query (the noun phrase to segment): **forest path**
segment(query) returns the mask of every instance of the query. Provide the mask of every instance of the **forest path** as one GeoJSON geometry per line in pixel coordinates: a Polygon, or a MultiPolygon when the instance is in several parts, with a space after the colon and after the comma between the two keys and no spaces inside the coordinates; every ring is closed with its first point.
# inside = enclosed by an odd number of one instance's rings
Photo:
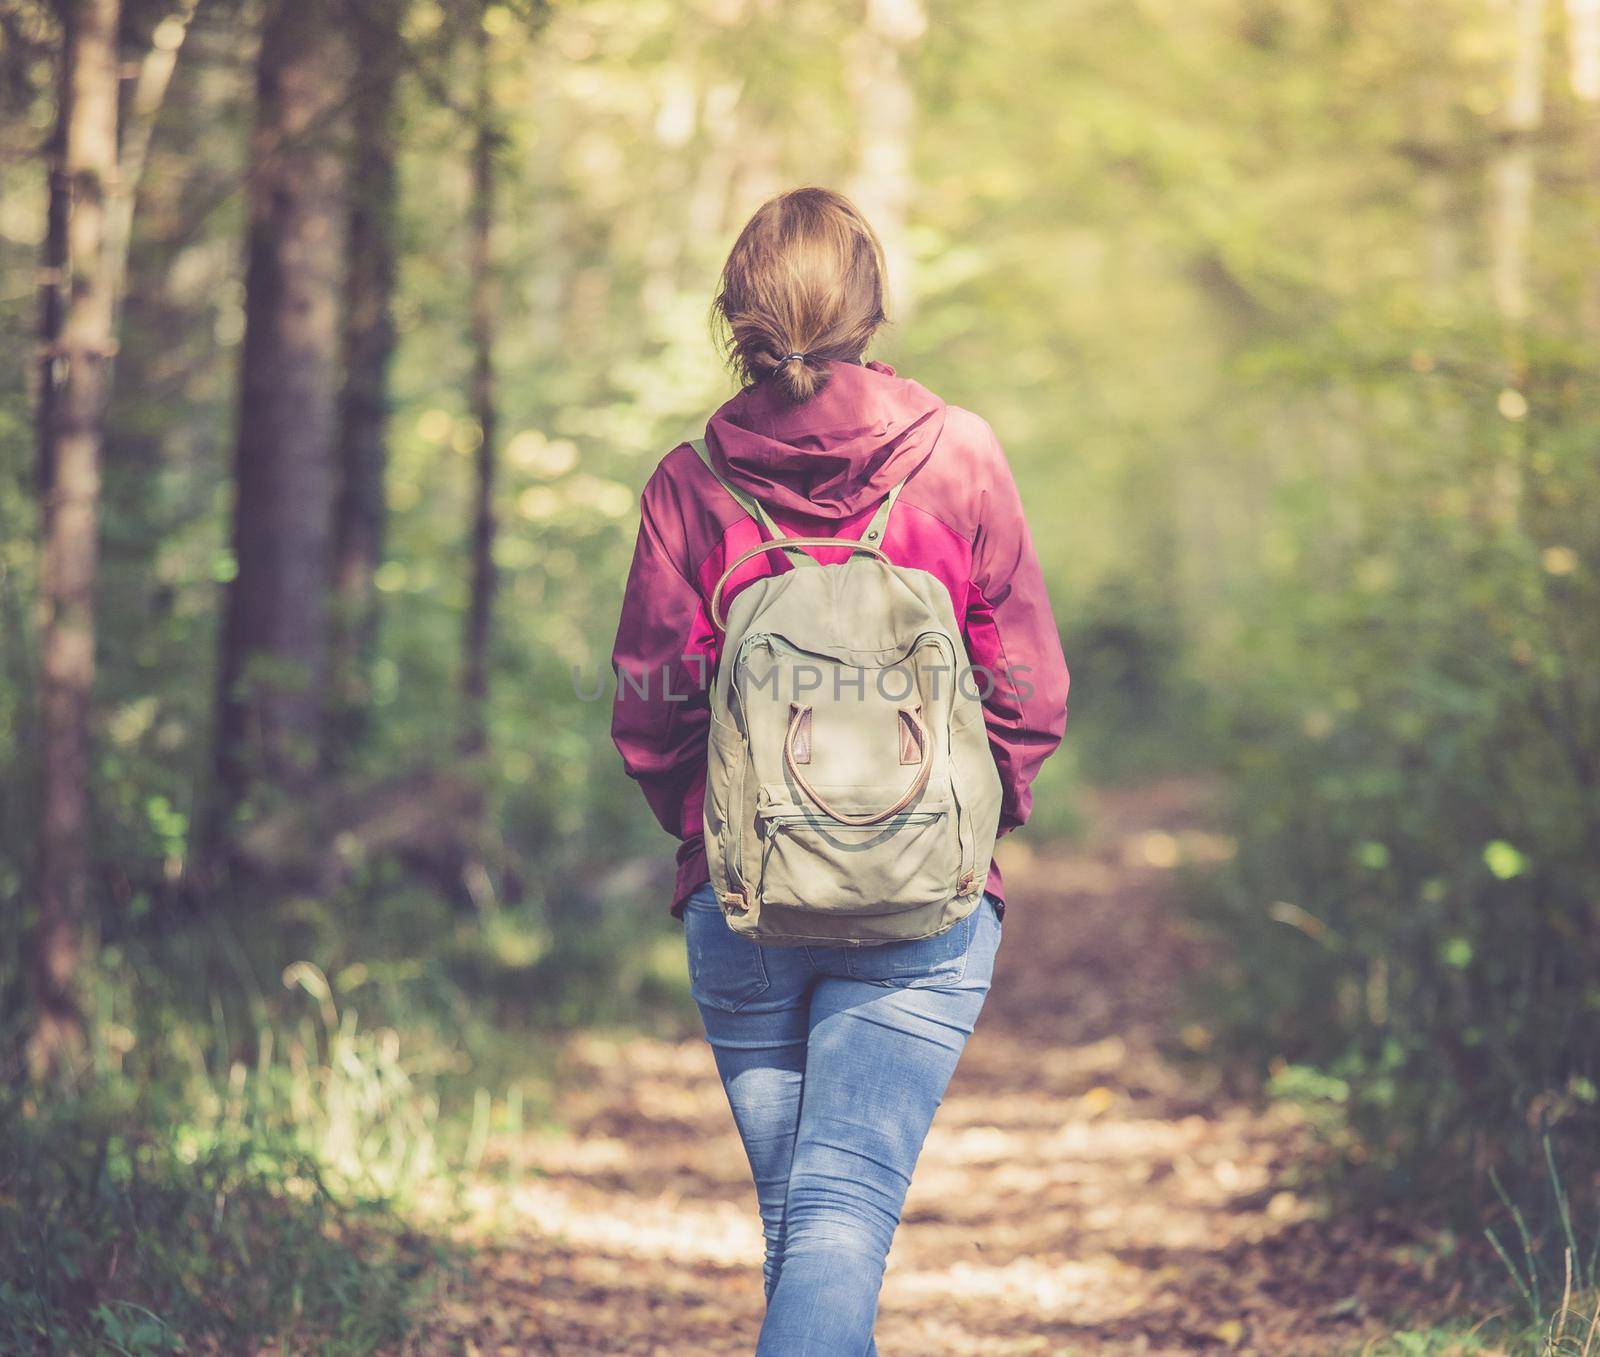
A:
{"type": "MultiPolygon", "coordinates": [[[[1350,1352],[1389,1315],[1447,1304],[1411,1242],[1390,1226],[1318,1218],[1313,1203],[1286,1186],[1310,1139],[1291,1111],[1253,1107],[1222,1095],[1214,1071],[1181,1053],[1204,1033],[1179,1031],[1178,982],[1205,959],[1172,905],[1173,866],[1225,848],[1203,829],[1203,789],[1176,781],[1096,797],[1085,847],[1027,855],[1024,844],[1007,845],[1008,912],[993,991],[927,1142],[890,1260],[876,1334],[885,1357],[1232,1353],[1291,1357],[1350,1352]]],[[[759,1328],[761,1241],[747,1168],[705,1043],[578,1036],[564,1050],[559,1109],[568,1130],[521,1144],[522,1174],[475,1190],[481,1217],[468,1274],[415,1340],[420,1353],[749,1357],[759,1328]]]]}

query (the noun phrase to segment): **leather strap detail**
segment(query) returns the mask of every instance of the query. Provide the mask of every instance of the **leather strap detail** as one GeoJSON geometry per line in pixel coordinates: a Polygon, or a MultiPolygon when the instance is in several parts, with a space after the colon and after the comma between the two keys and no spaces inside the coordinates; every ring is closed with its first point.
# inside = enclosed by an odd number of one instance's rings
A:
{"type": "MultiPolygon", "coordinates": [[[[741,566],[754,557],[776,550],[786,550],[804,546],[824,548],[848,548],[853,552],[871,555],[888,562],[888,558],[881,549],[863,542],[827,537],[801,537],[761,543],[740,554],[725,570],[714,588],[710,606],[711,618],[718,630],[726,630],[726,617],[722,605],[722,596],[729,578],[741,566]]],[[[802,551],[797,554],[813,566],[820,564],[802,551]]]]}
{"type": "Polygon", "coordinates": [[[791,720],[795,726],[792,742],[794,763],[799,764],[809,764],[811,760],[811,743],[812,721],[810,708],[791,704],[791,720]]]}
{"type": "Polygon", "coordinates": [[[841,824],[862,827],[878,824],[905,810],[919,798],[928,783],[932,769],[932,746],[928,731],[921,718],[921,708],[900,708],[899,715],[903,731],[908,723],[913,732],[919,753],[917,772],[904,793],[895,803],[880,811],[855,813],[841,811],[831,806],[809,783],[800,771],[796,753],[798,734],[802,722],[808,727],[807,754],[809,760],[810,705],[792,704],[789,724],[784,746],[785,767],[799,789],[825,815],[841,824]]]}
{"type": "Polygon", "coordinates": [[[919,735],[919,725],[909,711],[902,709],[898,715],[899,731],[899,760],[902,765],[918,764],[922,757],[922,746],[925,742],[925,732],[919,735]]]}

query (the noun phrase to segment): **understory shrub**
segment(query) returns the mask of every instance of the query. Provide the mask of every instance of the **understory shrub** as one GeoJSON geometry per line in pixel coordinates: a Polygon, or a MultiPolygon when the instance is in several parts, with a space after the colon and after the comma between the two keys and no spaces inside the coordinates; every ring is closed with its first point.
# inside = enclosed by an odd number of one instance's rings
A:
{"type": "MultiPolygon", "coordinates": [[[[1387,467],[1360,469],[1369,490],[1358,520],[1328,532],[1317,486],[1303,484],[1300,514],[1287,517],[1293,544],[1240,637],[1240,683],[1227,729],[1239,853],[1230,868],[1196,893],[1196,907],[1221,944],[1208,998],[1226,1033],[1276,1070],[1279,1086],[1337,1108],[1345,1162],[1364,1186],[1394,1197],[1432,1195],[1460,1206],[1492,1207],[1491,1168],[1520,1196],[1545,1174],[1539,1139],[1549,1132],[1576,1202],[1594,1202],[1600,1162],[1600,494],[1593,396],[1555,363],[1531,376],[1499,433],[1480,424],[1460,441],[1386,450],[1387,467]]],[[[1437,392],[1396,408],[1396,426],[1460,430],[1447,411],[1473,392],[1437,392]]]]}

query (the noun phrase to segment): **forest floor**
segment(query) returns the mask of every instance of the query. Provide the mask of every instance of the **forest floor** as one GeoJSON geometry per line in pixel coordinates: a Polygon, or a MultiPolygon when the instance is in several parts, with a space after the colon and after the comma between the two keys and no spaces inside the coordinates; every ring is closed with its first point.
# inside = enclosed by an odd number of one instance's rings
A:
{"type": "MultiPolygon", "coordinates": [[[[1234,1353],[1294,1357],[1353,1352],[1404,1316],[1440,1316],[1458,1303],[1424,1236],[1379,1219],[1332,1218],[1295,1184],[1315,1153],[1314,1137],[1295,1111],[1228,1095],[1215,1070],[1191,1053],[1205,1033],[1184,1025],[1179,989],[1206,955],[1174,906],[1174,868],[1227,850],[1205,827],[1203,787],[1177,780],[1097,797],[1083,846],[1028,854],[1024,844],[1005,845],[1009,908],[992,994],[927,1142],[889,1263],[876,1334],[885,1357],[1234,1353]]],[[[469,1220],[457,1229],[470,1261],[409,1347],[423,1353],[749,1357],[759,1328],[761,1242],[749,1174],[707,1049],[699,1039],[604,1038],[576,1036],[564,1048],[557,1109],[565,1130],[503,1148],[519,1170],[472,1188],[469,1220]]]]}

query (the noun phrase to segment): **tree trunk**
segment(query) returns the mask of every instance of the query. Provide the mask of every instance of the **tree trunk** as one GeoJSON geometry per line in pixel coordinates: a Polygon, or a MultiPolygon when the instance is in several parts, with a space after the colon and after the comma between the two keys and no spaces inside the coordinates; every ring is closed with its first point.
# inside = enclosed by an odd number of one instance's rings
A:
{"type": "MultiPolygon", "coordinates": [[[[1504,0],[1512,38],[1510,85],[1504,113],[1504,145],[1491,170],[1490,272],[1493,300],[1502,322],[1504,386],[1519,399],[1526,376],[1526,339],[1524,331],[1531,305],[1528,278],[1529,241],[1532,229],[1536,171],[1533,140],[1543,121],[1543,59],[1545,0],[1504,0]]],[[[1513,523],[1520,515],[1525,440],[1520,419],[1508,416],[1503,425],[1503,454],[1495,470],[1489,509],[1492,518],[1513,523]]]]}
{"type": "Polygon", "coordinates": [[[371,673],[378,620],[374,575],[383,558],[386,521],[385,482],[390,404],[387,379],[396,340],[391,308],[396,281],[397,148],[395,126],[402,12],[400,0],[373,0],[361,15],[362,66],[352,100],[353,126],[344,321],[344,385],[340,401],[333,529],[333,598],[328,719],[322,753],[329,772],[343,768],[364,739],[370,720],[371,673]]]}
{"type": "Polygon", "coordinates": [[[212,848],[241,808],[303,790],[313,776],[319,733],[327,597],[335,380],[339,355],[337,304],[342,231],[341,158],[330,127],[342,94],[339,30],[327,0],[267,0],[257,72],[257,120],[251,143],[245,333],[241,363],[232,538],[236,569],[227,594],[221,649],[216,798],[213,809],[212,848]]]}
{"type": "Polygon", "coordinates": [[[493,502],[497,434],[496,379],[493,356],[496,322],[492,245],[495,183],[493,112],[490,83],[488,35],[480,20],[475,32],[478,62],[473,155],[469,269],[471,282],[470,319],[472,357],[471,410],[482,434],[476,452],[470,552],[471,586],[465,637],[463,683],[464,713],[462,748],[468,754],[482,754],[487,748],[487,708],[492,617],[496,580],[494,557],[495,520],[493,502]]]}
{"type": "Polygon", "coordinates": [[[904,54],[922,38],[928,23],[922,0],[865,0],[865,25],[854,41],[851,65],[853,96],[858,132],[858,164],[851,195],[878,233],[884,252],[890,290],[891,314],[901,320],[910,314],[916,297],[906,230],[914,184],[915,91],[904,68],[904,54]]]}
{"type": "Polygon", "coordinates": [[[68,288],[64,306],[47,296],[42,317],[46,350],[46,379],[41,394],[42,558],[41,714],[43,753],[38,911],[28,958],[36,1013],[28,1057],[36,1074],[61,1065],[81,1046],[84,1029],[74,984],[84,948],[87,887],[91,701],[94,675],[94,590],[103,423],[113,344],[114,302],[106,249],[107,199],[116,187],[119,0],[76,0],[65,6],[59,174],[54,173],[45,266],[59,270],[64,216],[68,288]]]}
{"type": "Polygon", "coordinates": [[[1533,136],[1541,126],[1543,115],[1543,49],[1545,0],[1505,0],[1512,29],[1510,88],[1504,111],[1505,146],[1492,167],[1491,281],[1495,303],[1510,332],[1519,329],[1529,313],[1527,265],[1535,183],[1533,136]]]}
{"type": "MultiPolygon", "coordinates": [[[[1567,0],[1570,81],[1573,92],[1583,105],[1585,112],[1585,152],[1591,177],[1600,179],[1600,84],[1600,0],[1567,0]]],[[[1592,268],[1585,271],[1579,302],[1580,319],[1590,336],[1600,331],[1600,270],[1592,268]]]]}
{"type": "Polygon", "coordinates": [[[141,62],[120,138],[118,184],[110,201],[106,231],[108,264],[116,320],[120,323],[120,307],[124,297],[137,192],[142,179],[155,124],[199,0],[179,0],[151,31],[149,48],[141,62]]]}
{"type": "Polygon", "coordinates": [[[56,75],[56,119],[46,151],[48,193],[46,231],[42,246],[39,285],[39,380],[37,412],[37,483],[47,536],[50,522],[50,490],[55,478],[55,411],[65,365],[59,348],[67,293],[68,239],[71,187],[66,167],[67,138],[71,106],[72,73],[67,54],[75,17],[72,6],[62,6],[63,48],[56,75]]]}
{"type": "Polygon", "coordinates": [[[1576,96],[1588,106],[1600,102],[1600,0],[1566,0],[1570,60],[1569,65],[1571,87],[1576,96]]]}
{"type": "MultiPolygon", "coordinates": [[[[1454,120],[1458,95],[1451,80],[1431,67],[1414,74],[1405,93],[1412,110],[1412,135],[1417,148],[1414,163],[1416,175],[1421,274],[1427,301],[1437,314],[1448,318],[1460,295],[1463,266],[1462,199],[1459,170],[1452,155],[1456,134],[1454,120]]],[[[1422,10],[1418,6],[1409,12],[1421,16],[1422,10]]]]}

